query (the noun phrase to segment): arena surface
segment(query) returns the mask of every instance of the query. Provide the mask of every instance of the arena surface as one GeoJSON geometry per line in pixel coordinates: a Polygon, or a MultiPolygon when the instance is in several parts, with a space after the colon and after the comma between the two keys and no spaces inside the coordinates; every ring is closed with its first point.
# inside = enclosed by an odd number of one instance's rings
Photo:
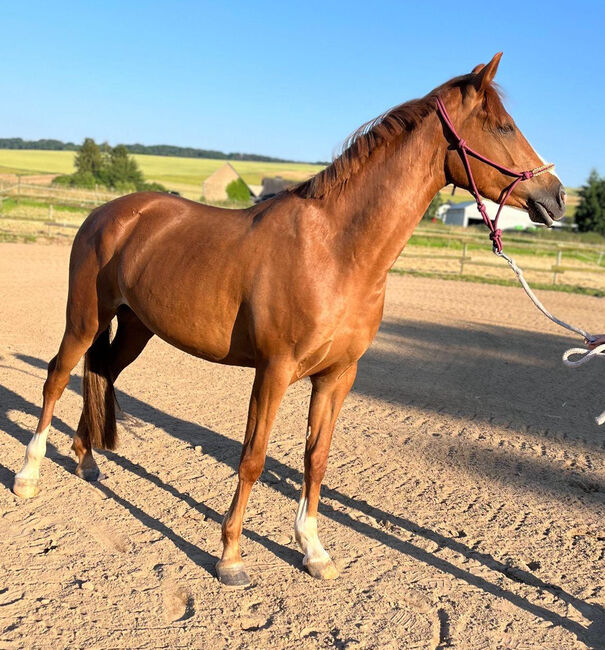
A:
{"type": "MultiPolygon", "coordinates": [[[[605,648],[605,428],[596,427],[592,418],[605,408],[605,365],[598,361],[575,371],[564,368],[559,357],[568,346],[578,344],[540,316],[520,289],[398,276],[390,277],[384,320],[376,341],[360,363],[358,377],[338,423],[320,505],[319,534],[342,573],[335,582],[317,582],[301,570],[302,557],[293,538],[293,523],[300,486],[309,385],[305,380],[290,388],[278,415],[263,476],[252,492],[242,541],[253,586],[242,591],[222,588],[213,573],[220,547],[220,522],[232,496],[253,371],[208,364],[154,339],[137,362],[126,370],[116,385],[122,410],[119,450],[96,454],[105,480],[90,485],[75,477],[71,438],[80,413],[80,366],[58,405],[42,470],[42,493],[31,501],[21,501],[9,490],[39,415],[46,362],[55,354],[63,330],[69,246],[0,244],[0,648],[313,648],[391,648],[532,649],[605,648]]],[[[596,332],[605,331],[603,299],[542,291],[543,300],[557,315],[596,332]]]]}

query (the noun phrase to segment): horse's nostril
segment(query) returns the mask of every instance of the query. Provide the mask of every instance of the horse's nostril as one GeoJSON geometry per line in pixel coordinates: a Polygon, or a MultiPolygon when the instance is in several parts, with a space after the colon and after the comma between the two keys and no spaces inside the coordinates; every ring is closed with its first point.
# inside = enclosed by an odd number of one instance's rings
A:
{"type": "Polygon", "coordinates": [[[566,204],[566,192],[565,188],[561,185],[559,192],[559,202],[562,207],[566,204]]]}

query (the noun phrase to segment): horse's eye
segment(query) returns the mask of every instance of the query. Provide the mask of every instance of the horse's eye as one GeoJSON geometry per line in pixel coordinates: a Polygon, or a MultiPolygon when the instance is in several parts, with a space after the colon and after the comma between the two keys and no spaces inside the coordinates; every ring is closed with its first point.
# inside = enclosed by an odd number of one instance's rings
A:
{"type": "Polygon", "coordinates": [[[514,128],[513,124],[509,123],[508,123],[497,126],[497,130],[498,132],[503,135],[508,135],[514,132],[514,128]]]}

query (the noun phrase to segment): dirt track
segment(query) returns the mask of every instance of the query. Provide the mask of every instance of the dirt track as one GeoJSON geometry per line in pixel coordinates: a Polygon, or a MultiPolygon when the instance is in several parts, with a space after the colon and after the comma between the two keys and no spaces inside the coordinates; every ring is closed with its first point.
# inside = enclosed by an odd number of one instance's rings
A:
{"type": "MultiPolygon", "coordinates": [[[[605,408],[605,367],[597,362],[576,371],[563,368],[559,355],[573,342],[546,322],[518,289],[391,276],[384,322],[375,342],[360,364],[357,381],[339,420],[322,495],[319,536],[343,572],[336,582],[318,583],[300,570],[301,556],[293,539],[293,521],[300,484],[309,383],[301,382],[290,389],[277,417],[264,474],[251,495],[243,541],[253,586],[243,591],[224,590],[213,576],[220,543],[220,520],[232,497],[252,372],[203,363],[154,338],[140,359],[120,377],[118,397],[125,414],[120,424],[120,448],[97,456],[106,479],[92,486],[75,477],[70,442],[80,411],[79,368],[58,406],[42,471],[43,492],[31,501],[19,501],[9,490],[38,417],[46,361],[54,355],[62,332],[69,248],[65,246],[1,244],[0,257],[0,648],[351,647],[434,648],[605,648],[605,428],[598,429],[591,418],[605,408]]],[[[605,331],[605,310],[600,299],[548,292],[542,296],[553,311],[593,331],[605,331]]]]}

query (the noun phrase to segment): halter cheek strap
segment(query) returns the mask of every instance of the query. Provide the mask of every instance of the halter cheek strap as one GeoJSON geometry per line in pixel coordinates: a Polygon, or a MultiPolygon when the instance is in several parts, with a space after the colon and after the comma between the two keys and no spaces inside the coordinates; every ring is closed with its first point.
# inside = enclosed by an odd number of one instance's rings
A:
{"type": "Polygon", "coordinates": [[[452,122],[441,98],[437,97],[437,110],[445,125],[455,141],[455,147],[460,156],[468,176],[469,188],[477,204],[477,208],[481,215],[484,222],[490,230],[490,238],[493,244],[494,253],[502,253],[502,230],[498,228],[498,222],[503,207],[518,183],[522,182],[554,169],[554,164],[546,163],[541,166],[531,170],[517,172],[495,162],[477,152],[467,145],[465,140],[459,136],[452,122]],[[486,207],[482,200],[476,185],[470,164],[469,155],[494,168],[503,174],[513,177],[513,181],[504,189],[499,202],[499,207],[493,222],[487,213],[486,207]]]}

